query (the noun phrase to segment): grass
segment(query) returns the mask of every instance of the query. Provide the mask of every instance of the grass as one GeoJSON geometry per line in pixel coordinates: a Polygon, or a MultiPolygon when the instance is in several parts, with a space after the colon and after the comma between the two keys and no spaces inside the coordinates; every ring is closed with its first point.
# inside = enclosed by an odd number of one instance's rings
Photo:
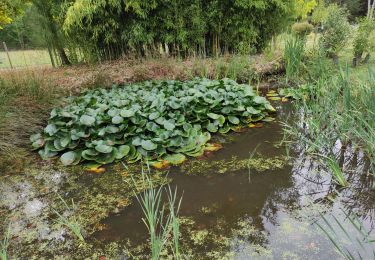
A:
{"type": "Polygon", "coordinates": [[[69,228],[72,232],[80,241],[85,242],[85,240],[82,234],[82,230],[81,226],[79,222],[74,215],[74,210],[76,210],[76,208],[73,199],[72,200],[72,205],[70,208],[69,206],[63,198],[58,194],[59,199],[61,200],[67,211],[72,212],[72,214],[69,218],[59,213],[58,211],[54,210],[55,213],[58,217],[58,221],[63,225],[69,228]]]}
{"type": "Polygon", "coordinates": [[[0,79],[0,166],[5,172],[10,171],[17,172],[17,168],[21,168],[26,162],[25,158],[28,154],[29,148],[29,136],[43,125],[48,116],[50,108],[54,105],[58,97],[64,93],[41,75],[32,70],[27,70],[23,71],[12,71],[11,73],[3,74],[0,79]]]}
{"type": "Polygon", "coordinates": [[[10,229],[10,225],[9,225],[6,232],[4,233],[4,237],[2,241],[0,241],[0,259],[2,260],[6,260],[8,259],[7,254],[8,247],[9,245],[10,229]]]}
{"type": "MultiPolygon", "coordinates": [[[[294,103],[296,111],[299,111],[300,118],[295,124],[285,123],[284,132],[293,139],[302,141],[307,152],[321,156],[324,160],[324,164],[337,184],[344,187],[349,185],[338,159],[340,155],[334,150],[338,142],[341,146],[339,153],[345,151],[346,147],[351,147],[355,153],[363,151],[371,164],[375,165],[375,122],[375,73],[371,67],[361,66],[352,70],[346,63],[344,67],[333,69],[330,62],[326,62],[324,57],[319,55],[319,51],[314,51],[309,59],[302,64],[309,73],[300,76],[300,81],[305,80],[305,84],[288,92],[293,94],[292,96],[298,99],[294,103]]],[[[343,61],[349,57],[344,56],[341,60],[343,61]]]]}
{"type": "MultiPolygon", "coordinates": [[[[164,187],[160,185],[158,188],[154,187],[153,183],[148,174],[151,174],[149,167],[147,173],[142,169],[142,181],[145,191],[139,196],[135,190],[134,193],[140,205],[141,205],[144,216],[143,221],[147,228],[150,236],[151,259],[155,260],[159,259],[167,243],[171,232],[173,241],[172,251],[175,259],[182,259],[182,256],[179,244],[180,231],[179,227],[178,216],[182,198],[177,202],[177,187],[173,192],[169,185],[166,190],[168,201],[168,206],[166,207],[163,203],[162,198],[164,187]],[[167,215],[167,209],[169,210],[167,215]]],[[[137,183],[133,180],[135,187],[137,183]]]]}
{"type": "Polygon", "coordinates": [[[286,72],[286,79],[294,78],[298,76],[299,74],[300,69],[304,52],[305,41],[301,38],[296,36],[293,36],[288,39],[287,40],[285,44],[284,56],[286,72]]]}
{"type": "MultiPolygon", "coordinates": [[[[9,55],[14,68],[28,68],[40,66],[52,66],[51,62],[50,57],[47,50],[18,50],[14,51],[9,51],[9,55]]],[[[0,69],[10,69],[11,67],[7,55],[5,51],[0,51],[0,69]]]]}

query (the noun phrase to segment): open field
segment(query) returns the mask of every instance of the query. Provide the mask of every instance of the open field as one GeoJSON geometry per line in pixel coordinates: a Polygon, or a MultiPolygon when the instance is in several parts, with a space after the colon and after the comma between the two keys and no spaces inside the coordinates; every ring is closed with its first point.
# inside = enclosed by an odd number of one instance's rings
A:
{"type": "MultiPolygon", "coordinates": [[[[15,51],[9,51],[9,55],[14,68],[24,68],[45,67],[51,67],[51,61],[47,50],[17,50],[15,51]]],[[[7,55],[5,51],[0,51],[0,69],[7,69],[11,68],[7,55]]]]}

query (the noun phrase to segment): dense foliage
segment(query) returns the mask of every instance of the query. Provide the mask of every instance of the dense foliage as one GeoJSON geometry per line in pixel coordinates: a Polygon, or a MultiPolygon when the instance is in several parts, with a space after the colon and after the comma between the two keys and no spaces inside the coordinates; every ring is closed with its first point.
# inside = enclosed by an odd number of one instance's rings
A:
{"type": "Polygon", "coordinates": [[[71,98],[65,107],[53,109],[47,126],[42,134],[37,134],[31,137],[32,144],[35,149],[40,149],[39,154],[44,158],[56,157],[62,151],[61,162],[66,165],[76,164],[84,160],[96,162],[100,164],[110,163],[116,160],[125,159],[129,162],[138,161],[142,156],[150,160],[165,159],[174,163],[185,158],[184,154],[190,156],[198,156],[203,154],[206,144],[210,139],[210,133],[220,132],[225,133],[248,123],[265,119],[269,112],[274,110],[266,99],[257,95],[249,85],[238,85],[235,81],[227,79],[213,81],[206,79],[198,79],[186,82],[174,81],[149,81],[139,84],[126,85],[121,87],[115,86],[111,89],[100,89],[87,91],[83,95],[71,98]]]}
{"type": "Polygon", "coordinates": [[[320,43],[322,48],[325,52],[327,56],[333,58],[337,63],[337,55],[340,50],[344,47],[348,40],[351,29],[348,20],[348,14],[346,9],[335,5],[330,5],[328,8],[328,15],[323,23],[324,27],[324,30],[320,39],[320,43]]]}

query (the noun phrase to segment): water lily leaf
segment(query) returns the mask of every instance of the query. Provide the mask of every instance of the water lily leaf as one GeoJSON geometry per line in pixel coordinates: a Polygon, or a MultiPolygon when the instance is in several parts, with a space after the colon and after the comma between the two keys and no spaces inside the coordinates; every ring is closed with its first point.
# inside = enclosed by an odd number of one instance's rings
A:
{"type": "Polygon", "coordinates": [[[128,118],[134,116],[135,114],[136,113],[132,110],[128,109],[122,109],[120,113],[121,116],[124,117],[128,118]]]}
{"type": "Polygon", "coordinates": [[[80,123],[83,125],[88,126],[92,126],[95,122],[95,118],[91,116],[87,115],[82,115],[80,118],[80,123]]]}
{"type": "Polygon", "coordinates": [[[157,148],[157,144],[154,143],[150,140],[142,140],[141,144],[142,148],[148,151],[155,150],[157,148]]]}
{"type": "Polygon", "coordinates": [[[104,144],[100,144],[96,146],[95,145],[95,150],[101,153],[111,153],[113,149],[113,148],[114,147],[110,146],[104,144]]]}
{"type": "Polygon", "coordinates": [[[58,131],[55,124],[48,124],[44,130],[44,132],[50,135],[51,136],[58,132],[58,131]]]}
{"type": "Polygon", "coordinates": [[[214,133],[218,131],[218,126],[213,124],[214,123],[211,123],[207,124],[207,130],[214,133]]]}
{"type": "Polygon", "coordinates": [[[165,120],[163,124],[164,128],[170,131],[174,129],[175,128],[175,124],[170,120],[165,120]]]}
{"type": "Polygon", "coordinates": [[[273,106],[268,103],[267,103],[264,105],[266,109],[270,111],[275,112],[276,110],[273,106]]]}
{"type": "Polygon", "coordinates": [[[99,152],[93,149],[85,149],[87,150],[83,150],[81,154],[82,158],[84,158],[86,160],[95,160],[95,158],[99,153],[99,152]]]}
{"type": "Polygon", "coordinates": [[[230,122],[233,124],[239,124],[240,123],[240,119],[239,121],[238,117],[234,116],[228,116],[229,123],[230,122]]]}
{"type": "Polygon", "coordinates": [[[206,115],[210,118],[214,119],[218,119],[220,116],[221,115],[213,113],[209,113],[206,115]]]}
{"type": "Polygon", "coordinates": [[[160,113],[158,112],[154,112],[150,114],[149,117],[150,120],[153,120],[159,117],[160,115],[160,113]]]}
{"type": "Polygon", "coordinates": [[[163,159],[173,165],[177,165],[182,163],[186,160],[186,156],[182,154],[178,153],[176,154],[171,154],[164,157],[163,159]]]}
{"type": "Polygon", "coordinates": [[[75,163],[78,158],[79,158],[76,152],[70,151],[65,153],[60,157],[60,159],[61,163],[65,166],[71,165],[75,163]]]}
{"type": "Polygon", "coordinates": [[[127,145],[122,145],[118,147],[118,151],[116,155],[116,159],[121,159],[128,155],[130,151],[130,147],[127,145]]]}
{"type": "Polygon", "coordinates": [[[112,123],[115,124],[120,124],[124,121],[123,117],[119,116],[114,116],[112,119],[112,123]]]}

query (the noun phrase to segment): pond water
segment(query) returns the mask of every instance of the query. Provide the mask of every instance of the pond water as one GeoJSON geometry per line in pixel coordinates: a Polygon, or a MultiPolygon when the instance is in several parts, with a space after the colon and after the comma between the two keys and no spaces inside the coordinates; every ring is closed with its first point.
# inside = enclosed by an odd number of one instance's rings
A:
{"type": "MultiPolygon", "coordinates": [[[[343,164],[349,173],[352,186],[335,192],[336,185],[322,165],[308,158],[297,146],[298,153],[292,154],[295,158],[287,162],[286,149],[275,147],[283,138],[282,127],[279,121],[264,124],[264,127],[251,129],[243,133],[232,134],[225,141],[223,149],[209,156],[191,162],[183,166],[170,169],[171,187],[177,187],[182,200],[179,216],[186,220],[182,222],[182,244],[187,254],[196,259],[212,259],[223,258],[246,259],[252,258],[267,259],[338,259],[342,258],[330,240],[329,236],[342,246],[343,250],[348,250],[357,256],[356,251],[360,252],[363,258],[373,258],[371,244],[353,243],[357,237],[362,242],[363,236],[346,215],[355,212],[359,217],[362,229],[373,234],[374,223],[374,193],[371,189],[372,177],[368,175],[369,166],[361,153],[347,150],[342,154],[343,164]],[[255,152],[252,158],[275,158],[279,160],[279,166],[260,170],[255,167],[237,167],[255,152]],[[281,168],[280,159],[286,164],[281,168]],[[323,234],[322,227],[328,234],[323,234]]],[[[126,240],[133,246],[139,246],[145,243],[148,237],[147,230],[142,220],[142,210],[136,201],[120,213],[112,215],[103,222],[105,229],[94,234],[95,238],[104,242],[126,240]]],[[[285,120],[291,113],[288,104],[278,107],[278,120],[285,120]]]]}
{"type": "MultiPolygon", "coordinates": [[[[369,163],[361,151],[347,147],[343,149],[338,141],[334,148],[348,180],[351,185],[343,190],[337,186],[326,168],[305,153],[303,144],[296,144],[289,158],[286,148],[277,146],[283,138],[282,121],[294,117],[289,104],[276,105],[278,112],[276,121],[264,124],[262,128],[251,128],[243,132],[214,137],[214,142],[221,142],[224,148],[198,159],[190,159],[180,166],[170,168],[168,176],[172,188],[177,187],[179,197],[183,196],[179,214],[181,226],[181,249],[191,259],[343,259],[333,245],[332,240],[345,252],[349,252],[357,259],[361,253],[362,259],[374,259],[374,244],[363,241],[368,237],[374,238],[375,216],[375,193],[372,188],[373,182],[369,163]]],[[[70,259],[72,255],[77,259],[88,258],[95,259],[110,252],[115,256],[119,254],[111,249],[111,244],[124,245],[134,258],[149,259],[147,230],[142,220],[142,210],[136,199],[132,198],[131,178],[121,165],[110,167],[103,174],[87,174],[79,167],[68,172],[47,165],[47,170],[39,169],[24,175],[14,175],[3,176],[0,182],[0,223],[10,223],[11,237],[10,255],[17,259],[27,259],[31,256],[42,256],[48,259],[54,256],[70,259]],[[54,209],[67,216],[76,215],[81,222],[87,235],[85,245],[80,244],[66,227],[57,221],[54,209]],[[73,199],[77,206],[76,210],[67,209],[59,199],[57,192],[69,203],[73,199]]],[[[155,179],[159,184],[163,182],[165,173],[159,173],[155,179]]],[[[139,166],[135,165],[135,172],[139,172],[139,166]]]]}

